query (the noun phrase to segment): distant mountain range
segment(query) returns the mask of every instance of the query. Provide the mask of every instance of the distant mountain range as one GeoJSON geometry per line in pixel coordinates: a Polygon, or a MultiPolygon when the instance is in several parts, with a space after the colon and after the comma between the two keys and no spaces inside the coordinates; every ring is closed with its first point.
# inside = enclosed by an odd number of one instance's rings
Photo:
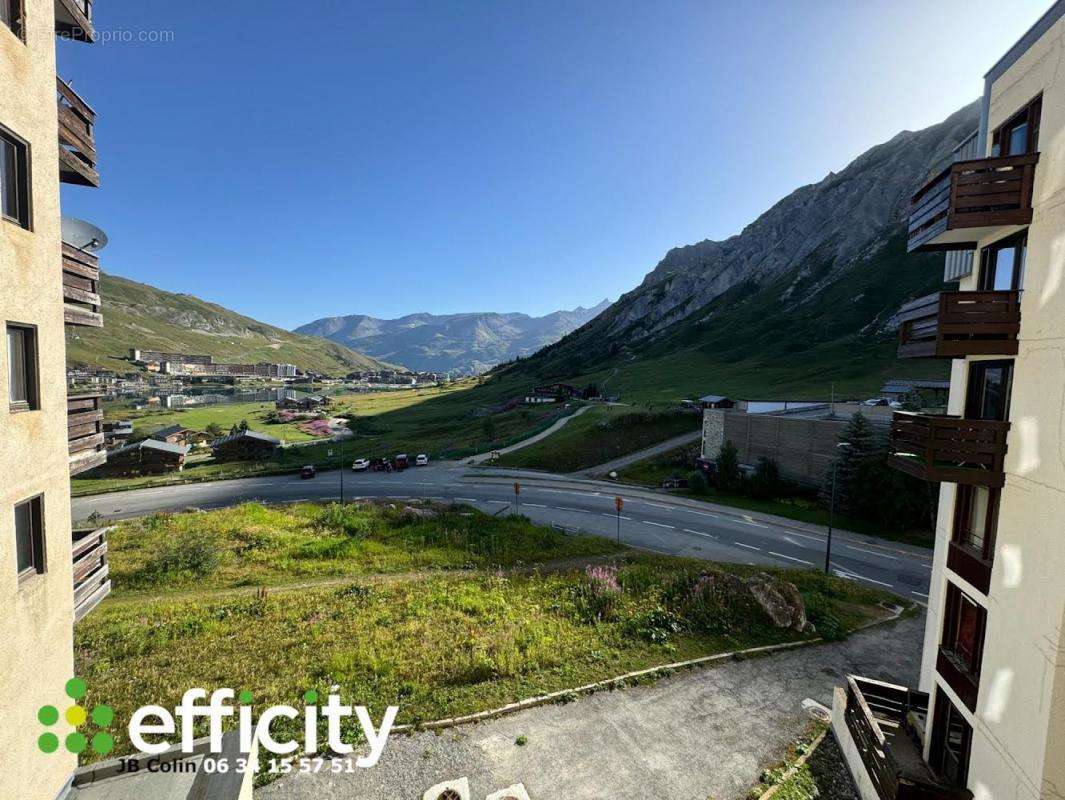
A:
{"type": "Polygon", "coordinates": [[[570,333],[595,318],[610,306],[610,302],[605,299],[594,307],[559,311],[538,318],[520,313],[466,313],[443,315],[420,313],[389,320],[360,315],[322,318],[295,329],[295,333],[324,338],[386,361],[402,365],[412,370],[474,374],[483,372],[503,362],[530,355],[570,333]]]}
{"type": "Polygon", "coordinates": [[[242,363],[291,363],[302,369],[340,376],[354,370],[373,370],[391,366],[339,344],[315,337],[303,336],[263,323],[190,295],[174,293],[112,275],[101,275],[104,328],[67,327],[67,358],[69,367],[88,366],[116,370],[124,368],[122,360],[132,348],[212,355],[217,362],[242,363]]]}

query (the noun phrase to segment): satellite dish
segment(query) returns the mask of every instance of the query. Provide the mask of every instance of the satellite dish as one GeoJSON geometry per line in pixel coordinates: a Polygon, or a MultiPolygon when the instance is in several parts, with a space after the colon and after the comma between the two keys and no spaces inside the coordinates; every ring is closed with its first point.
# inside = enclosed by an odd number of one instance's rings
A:
{"type": "Polygon", "coordinates": [[[63,216],[61,222],[61,234],[63,242],[83,252],[95,253],[104,248],[108,243],[108,237],[101,229],[90,223],[76,218],[63,216]]]}

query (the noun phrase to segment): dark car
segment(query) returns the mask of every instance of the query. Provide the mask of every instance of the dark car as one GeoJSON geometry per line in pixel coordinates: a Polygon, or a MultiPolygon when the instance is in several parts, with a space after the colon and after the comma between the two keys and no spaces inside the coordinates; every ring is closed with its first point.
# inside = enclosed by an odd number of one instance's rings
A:
{"type": "Polygon", "coordinates": [[[301,479],[310,479],[315,477],[317,471],[315,465],[306,465],[301,468],[300,475],[301,479]]]}
{"type": "Polygon", "coordinates": [[[380,458],[376,458],[371,460],[369,469],[374,472],[392,472],[393,468],[392,464],[388,459],[380,458]]]}

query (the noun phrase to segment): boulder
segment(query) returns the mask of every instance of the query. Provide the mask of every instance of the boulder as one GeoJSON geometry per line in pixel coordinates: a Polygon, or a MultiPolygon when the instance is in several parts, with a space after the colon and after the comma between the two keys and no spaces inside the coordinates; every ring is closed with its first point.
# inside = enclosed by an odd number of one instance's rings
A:
{"type": "Polygon", "coordinates": [[[803,599],[795,585],[788,581],[776,579],[765,573],[759,573],[746,580],[746,587],[753,598],[766,613],[777,627],[792,629],[799,632],[807,632],[812,630],[812,625],[807,621],[803,599]]]}

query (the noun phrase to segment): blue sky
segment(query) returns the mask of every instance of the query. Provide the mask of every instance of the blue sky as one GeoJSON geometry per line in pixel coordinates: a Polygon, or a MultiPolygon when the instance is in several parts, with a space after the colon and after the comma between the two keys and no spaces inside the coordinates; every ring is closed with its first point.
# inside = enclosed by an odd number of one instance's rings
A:
{"type": "Polygon", "coordinates": [[[499,310],[539,314],[615,297],[636,285],[671,246],[732,235],[793,188],[819,179],[900,130],[932,125],[980,94],[984,72],[1049,6],[1049,0],[833,0],[718,2],[358,2],[354,0],[190,0],[180,3],[107,0],[96,4],[96,24],[107,40],[91,46],[60,42],[59,69],[97,110],[103,189],[63,188],[64,213],[95,221],[111,235],[105,270],[174,291],[190,293],[288,328],[327,315],[499,310]],[[122,42],[119,31],[170,31],[169,42],[122,42]]]}

